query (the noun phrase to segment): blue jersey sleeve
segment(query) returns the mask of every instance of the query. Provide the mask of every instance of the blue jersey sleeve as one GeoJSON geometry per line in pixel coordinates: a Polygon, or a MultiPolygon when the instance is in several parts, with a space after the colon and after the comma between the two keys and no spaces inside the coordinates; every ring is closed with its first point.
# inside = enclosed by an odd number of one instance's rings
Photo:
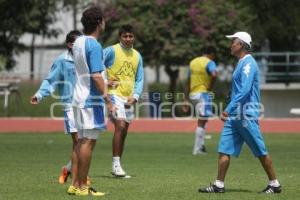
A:
{"type": "Polygon", "coordinates": [[[56,60],[53,64],[49,73],[45,79],[43,81],[38,91],[37,91],[35,95],[39,101],[53,93],[56,89],[59,82],[62,78],[62,74],[61,71],[63,63],[62,60],[56,60]]]}
{"type": "Polygon", "coordinates": [[[135,79],[134,93],[133,97],[137,100],[138,100],[142,92],[143,88],[144,79],[143,64],[142,56],[139,53],[139,59],[137,71],[135,79]]]}
{"type": "Polygon", "coordinates": [[[115,54],[114,48],[111,46],[106,48],[105,48],[103,52],[104,56],[104,66],[107,68],[109,68],[114,64],[115,54]]]}
{"type": "Polygon", "coordinates": [[[214,61],[210,61],[207,65],[207,69],[206,67],[207,71],[208,72],[206,73],[211,74],[217,70],[217,67],[215,62],[214,61]]]}
{"type": "Polygon", "coordinates": [[[256,68],[254,63],[246,61],[240,69],[239,71],[239,75],[240,79],[238,87],[236,89],[235,94],[232,98],[231,96],[231,100],[228,106],[226,107],[225,112],[227,112],[229,115],[238,108],[239,105],[243,103],[248,96],[250,92],[251,88],[253,84],[254,79],[257,68],[256,68]]]}
{"type": "Polygon", "coordinates": [[[103,71],[104,70],[103,63],[103,50],[101,45],[94,39],[88,38],[85,45],[87,63],[89,67],[90,73],[94,73],[103,71]]]}

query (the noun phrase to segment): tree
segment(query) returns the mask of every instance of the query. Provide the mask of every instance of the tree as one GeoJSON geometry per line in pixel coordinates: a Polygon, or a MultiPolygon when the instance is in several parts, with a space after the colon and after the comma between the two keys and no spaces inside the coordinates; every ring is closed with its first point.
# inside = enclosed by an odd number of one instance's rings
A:
{"type": "Polygon", "coordinates": [[[0,57],[4,58],[3,64],[5,69],[11,69],[15,66],[15,61],[13,57],[14,54],[17,54],[25,49],[25,45],[19,42],[20,37],[25,33],[29,33],[33,34],[33,42],[34,40],[34,35],[42,35],[46,37],[57,36],[60,30],[56,30],[49,28],[49,25],[53,23],[56,19],[55,12],[57,9],[57,0],[42,0],[44,1],[36,0],[2,0],[0,3],[0,16],[2,20],[0,22],[0,57]]]}
{"type": "Polygon", "coordinates": [[[170,91],[174,93],[176,86],[176,82],[178,75],[178,69],[171,67],[178,66],[187,65],[192,58],[201,54],[201,49],[207,44],[215,45],[219,51],[219,57],[224,59],[229,57],[228,50],[230,42],[224,36],[238,30],[249,30],[254,17],[247,12],[247,8],[227,0],[157,0],[151,1],[129,0],[120,0],[115,3],[113,3],[105,9],[107,16],[107,31],[103,39],[106,44],[111,44],[117,40],[117,29],[121,24],[130,23],[137,29],[137,42],[136,46],[141,52],[147,65],[158,66],[163,65],[170,78],[170,91]]]}
{"type": "Polygon", "coordinates": [[[300,27],[300,1],[296,0],[283,1],[281,0],[262,0],[258,1],[246,0],[242,0],[241,4],[249,6],[251,14],[256,16],[255,25],[255,32],[261,31],[261,36],[257,41],[261,44],[266,37],[270,41],[270,45],[271,51],[291,51],[300,50],[300,43],[299,39],[300,27]]]}

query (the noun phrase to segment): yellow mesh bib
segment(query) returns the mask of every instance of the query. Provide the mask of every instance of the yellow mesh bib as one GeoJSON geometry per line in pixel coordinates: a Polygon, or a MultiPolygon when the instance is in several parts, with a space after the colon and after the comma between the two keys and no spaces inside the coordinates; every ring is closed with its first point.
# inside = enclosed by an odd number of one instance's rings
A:
{"type": "Polygon", "coordinates": [[[113,78],[118,80],[119,84],[117,88],[108,88],[108,92],[109,94],[113,94],[124,97],[128,97],[133,95],[133,91],[135,83],[135,79],[138,65],[139,58],[137,50],[131,49],[128,50],[121,47],[120,44],[117,44],[113,46],[115,53],[115,57],[114,64],[109,68],[107,70],[108,79],[113,78]]]}
{"type": "Polygon", "coordinates": [[[203,57],[198,57],[194,59],[190,62],[190,94],[193,94],[203,92],[207,92],[209,87],[211,83],[211,77],[207,72],[207,65],[211,60],[206,57],[202,56],[203,57]]]}

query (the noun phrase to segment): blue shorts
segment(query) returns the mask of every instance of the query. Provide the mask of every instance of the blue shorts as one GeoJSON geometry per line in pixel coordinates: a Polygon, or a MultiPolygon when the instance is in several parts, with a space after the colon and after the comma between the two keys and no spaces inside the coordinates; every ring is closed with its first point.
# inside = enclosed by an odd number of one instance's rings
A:
{"type": "Polygon", "coordinates": [[[260,131],[259,125],[257,120],[228,120],[224,123],[224,127],[220,138],[218,152],[221,153],[238,157],[241,151],[242,146],[244,142],[248,145],[255,157],[260,157],[268,154],[266,148],[263,138],[260,131]]]}
{"type": "Polygon", "coordinates": [[[190,99],[193,104],[195,110],[198,117],[210,117],[213,115],[212,110],[212,97],[209,93],[205,92],[203,93],[199,93],[190,95],[190,99]]]}

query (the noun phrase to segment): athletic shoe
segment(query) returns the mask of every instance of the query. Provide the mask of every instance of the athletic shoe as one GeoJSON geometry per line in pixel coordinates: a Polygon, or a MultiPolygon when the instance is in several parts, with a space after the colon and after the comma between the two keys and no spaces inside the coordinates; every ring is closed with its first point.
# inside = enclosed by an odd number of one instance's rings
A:
{"type": "Polygon", "coordinates": [[[201,149],[202,152],[207,153],[207,151],[205,145],[203,145],[201,149]]]}
{"type": "Polygon", "coordinates": [[[75,186],[71,185],[70,185],[67,191],[68,194],[71,195],[75,195],[75,194],[77,190],[77,188],[75,186]]]}
{"type": "Polygon", "coordinates": [[[203,193],[223,193],[225,192],[225,188],[224,187],[222,188],[218,187],[214,184],[209,184],[211,185],[206,188],[199,189],[198,192],[203,193]]]}
{"type": "Polygon", "coordinates": [[[126,176],[126,172],[123,170],[121,166],[114,166],[113,168],[112,175],[114,175],[116,177],[125,177],[126,176]]]}
{"type": "Polygon", "coordinates": [[[261,192],[260,193],[270,194],[277,193],[281,193],[281,186],[276,187],[269,185],[261,192]]]}
{"type": "Polygon", "coordinates": [[[98,192],[94,189],[90,187],[87,187],[83,189],[77,189],[75,195],[78,196],[86,196],[90,195],[95,196],[104,196],[105,194],[106,193],[98,192]]]}
{"type": "Polygon", "coordinates": [[[207,154],[207,152],[205,147],[204,144],[200,150],[195,150],[193,151],[193,155],[203,155],[207,154]]]}
{"type": "Polygon", "coordinates": [[[70,174],[71,174],[67,169],[66,167],[63,167],[61,173],[59,177],[59,182],[60,184],[64,184],[67,180],[70,174]]]}

